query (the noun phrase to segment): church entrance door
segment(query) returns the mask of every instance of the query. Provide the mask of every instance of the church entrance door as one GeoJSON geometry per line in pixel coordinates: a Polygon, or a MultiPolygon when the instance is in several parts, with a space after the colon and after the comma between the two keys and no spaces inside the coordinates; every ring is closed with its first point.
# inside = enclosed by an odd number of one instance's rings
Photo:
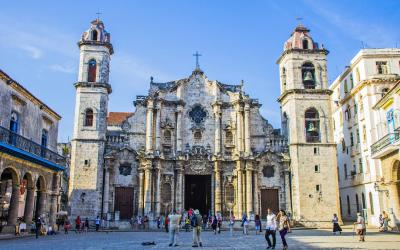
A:
{"type": "Polygon", "coordinates": [[[120,219],[122,220],[131,219],[133,216],[133,208],[134,192],[134,188],[130,187],[116,187],[115,190],[115,211],[120,211],[120,219]]]}
{"type": "Polygon", "coordinates": [[[211,175],[185,175],[185,209],[187,210],[191,208],[195,209],[199,209],[201,214],[207,214],[211,208],[211,175]]]}
{"type": "Polygon", "coordinates": [[[267,214],[267,209],[269,208],[276,214],[278,213],[279,209],[279,200],[278,189],[262,189],[261,192],[261,214],[262,218],[266,218],[267,214]]]}

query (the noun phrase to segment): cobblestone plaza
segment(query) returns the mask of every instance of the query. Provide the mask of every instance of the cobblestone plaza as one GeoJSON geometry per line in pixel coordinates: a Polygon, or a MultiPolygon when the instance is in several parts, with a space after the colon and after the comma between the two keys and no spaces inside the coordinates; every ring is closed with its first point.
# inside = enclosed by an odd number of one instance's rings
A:
{"type": "MultiPolygon", "coordinates": [[[[16,249],[20,250],[31,249],[119,249],[192,249],[192,232],[180,232],[178,241],[179,247],[168,247],[168,234],[164,232],[105,232],[81,234],[76,234],[71,231],[69,235],[61,234],[54,236],[47,236],[36,239],[32,237],[22,239],[4,240],[0,240],[0,249],[16,249]],[[141,243],[146,241],[153,241],[157,244],[154,246],[142,246],[141,243]]],[[[371,230],[367,233],[366,242],[360,243],[351,230],[347,229],[340,235],[332,235],[331,230],[295,230],[287,236],[288,239],[289,249],[389,249],[400,249],[400,238],[398,234],[384,234],[380,233],[375,230],[371,230]]],[[[255,235],[254,231],[250,231],[250,235],[245,236],[237,230],[232,238],[228,232],[224,231],[219,235],[215,235],[211,232],[207,231],[202,234],[203,248],[208,249],[266,249],[266,243],[263,234],[255,235]]],[[[276,249],[281,249],[282,245],[278,235],[276,249]]]]}

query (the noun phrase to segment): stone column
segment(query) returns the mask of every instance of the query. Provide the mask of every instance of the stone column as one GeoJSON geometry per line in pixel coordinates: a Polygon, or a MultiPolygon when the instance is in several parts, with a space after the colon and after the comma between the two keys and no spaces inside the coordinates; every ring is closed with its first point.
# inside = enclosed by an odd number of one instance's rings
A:
{"type": "Polygon", "coordinates": [[[25,204],[24,215],[25,222],[28,224],[28,223],[32,222],[33,217],[34,201],[35,193],[35,188],[33,187],[28,187],[27,192],[25,204]]]}
{"type": "Polygon", "coordinates": [[[237,203],[236,201],[237,210],[239,218],[241,218],[243,213],[243,206],[242,202],[243,198],[242,193],[242,177],[241,162],[239,159],[237,162],[237,167],[236,171],[237,175],[237,203]]]}
{"type": "Polygon", "coordinates": [[[107,214],[109,211],[109,204],[110,180],[110,169],[107,167],[105,167],[105,171],[104,186],[103,206],[103,212],[105,214],[101,216],[107,215],[107,214]]]}
{"type": "Polygon", "coordinates": [[[259,173],[256,169],[253,173],[254,177],[254,196],[253,194],[254,200],[254,212],[255,214],[259,214],[261,217],[259,206],[259,195],[258,178],[259,173]]]}
{"type": "Polygon", "coordinates": [[[159,216],[161,212],[161,171],[160,166],[158,166],[156,171],[157,175],[156,188],[156,197],[155,204],[156,210],[155,212],[156,216],[159,216]]]}
{"type": "Polygon", "coordinates": [[[176,190],[176,209],[180,211],[182,211],[182,195],[183,191],[182,186],[182,169],[180,168],[177,169],[176,190]]]}
{"type": "Polygon", "coordinates": [[[160,127],[161,117],[161,107],[160,103],[158,103],[156,109],[156,120],[155,124],[156,144],[156,150],[160,151],[161,149],[161,131],[160,127]]]}
{"type": "Polygon", "coordinates": [[[152,192],[151,187],[152,175],[151,166],[151,162],[148,166],[146,166],[145,173],[145,177],[144,196],[144,214],[147,215],[148,215],[151,210],[151,198],[152,192]]]}
{"type": "Polygon", "coordinates": [[[19,198],[20,194],[19,185],[13,183],[9,209],[8,208],[8,213],[7,226],[12,226],[16,224],[18,215],[19,205],[19,198]]]}
{"type": "Polygon", "coordinates": [[[246,211],[249,216],[250,214],[250,212],[253,211],[252,200],[253,202],[252,191],[252,169],[250,168],[249,167],[248,163],[246,163],[246,211]]]}
{"type": "Polygon", "coordinates": [[[146,123],[146,153],[151,152],[153,149],[153,108],[153,101],[148,99],[147,104],[146,123]]]}
{"type": "Polygon", "coordinates": [[[45,190],[38,190],[37,193],[38,196],[39,194],[38,204],[36,204],[36,216],[38,216],[42,217],[44,212],[45,212],[45,205],[46,197],[47,195],[45,190]]]}
{"type": "Polygon", "coordinates": [[[219,103],[215,103],[213,106],[214,110],[215,122],[215,143],[214,141],[215,147],[215,155],[220,155],[221,153],[221,122],[220,124],[221,118],[221,113],[219,103]]]}
{"type": "Polygon", "coordinates": [[[246,103],[244,111],[244,115],[245,119],[244,118],[245,124],[244,128],[245,140],[245,155],[247,156],[251,155],[251,151],[250,134],[250,107],[248,103],[246,103]]]}
{"type": "Polygon", "coordinates": [[[215,212],[222,212],[221,205],[221,175],[219,163],[218,161],[215,161],[214,176],[215,180],[214,184],[215,188],[215,194],[214,198],[215,202],[215,212]]]}
{"type": "Polygon", "coordinates": [[[144,186],[145,182],[143,169],[140,169],[139,172],[139,186],[138,203],[138,215],[143,215],[144,205],[144,186]]]}
{"type": "Polygon", "coordinates": [[[177,113],[176,130],[176,148],[177,152],[182,152],[182,140],[181,136],[182,118],[182,108],[183,107],[179,106],[177,108],[177,113]]]}
{"type": "Polygon", "coordinates": [[[237,139],[237,143],[236,148],[239,155],[241,155],[242,149],[242,143],[243,139],[242,137],[243,131],[242,133],[243,128],[243,124],[242,109],[244,109],[240,106],[237,106],[237,127],[236,131],[237,135],[236,137],[237,139]]]}
{"type": "Polygon", "coordinates": [[[60,175],[57,174],[53,175],[52,186],[53,186],[52,191],[50,195],[50,206],[49,219],[49,223],[54,229],[56,222],[57,204],[59,192],[59,184],[58,179],[59,181],[59,176],[60,175]]]}

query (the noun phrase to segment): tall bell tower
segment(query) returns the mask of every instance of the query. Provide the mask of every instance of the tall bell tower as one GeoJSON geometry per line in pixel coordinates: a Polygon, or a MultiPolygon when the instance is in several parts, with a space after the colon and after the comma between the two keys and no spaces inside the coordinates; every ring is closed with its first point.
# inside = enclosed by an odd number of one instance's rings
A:
{"type": "Polygon", "coordinates": [[[277,62],[280,70],[280,84],[281,94],[278,100],[281,107],[283,133],[287,136],[289,143],[289,150],[291,162],[292,206],[293,217],[296,222],[308,226],[320,226],[329,225],[333,214],[339,214],[339,202],[336,147],[333,136],[332,114],[330,100],[331,91],[328,87],[327,74],[327,60],[328,50],[314,42],[307,28],[302,25],[298,25],[284,45],[284,50],[277,62]]]}
{"type": "Polygon", "coordinates": [[[78,215],[92,218],[101,214],[103,172],[104,162],[104,152],[106,137],[106,124],[109,94],[112,92],[109,82],[109,70],[110,58],[113,53],[113,48],[110,42],[110,35],[105,29],[103,22],[98,19],[92,21],[90,29],[83,33],[81,39],[78,43],[80,51],[79,73],[78,80],[74,85],[76,89],[76,95],[74,125],[71,154],[70,178],[69,185],[69,200],[71,211],[73,217],[78,215]]]}

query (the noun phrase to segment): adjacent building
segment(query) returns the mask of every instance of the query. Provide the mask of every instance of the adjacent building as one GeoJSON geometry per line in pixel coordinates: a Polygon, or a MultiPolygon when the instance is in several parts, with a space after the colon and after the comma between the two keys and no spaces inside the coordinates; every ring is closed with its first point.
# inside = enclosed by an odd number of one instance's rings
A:
{"type": "Polygon", "coordinates": [[[0,198],[0,220],[2,232],[14,232],[14,226],[19,218],[28,224],[38,217],[42,218],[48,225],[54,225],[56,214],[59,208],[58,198],[59,194],[59,179],[64,168],[65,158],[56,153],[57,147],[58,123],[62,117],[0,69],[0,198]]]}
{"type": "MultiPolygon", "coordinates": [[[[331,92],[331,106],[332,110],[334,135],[337,151],[339,178],[341,213],[344,220],[356,220],[356,212],[363,212],[369,223],[375,225],[379,225],[379,215],[385,210],[389,208],[384,206],[385,193],[378,190],[377,185],[388,177],[383,170],[379,157],[383,154],[376,154],[377,144],[372,145],[389,133],[386,124],[387,119],[380,115],[374,107],[382,106],[382,97],[399,81],[400,65],[400,49],[362,49],[351,61],[342,74],[340,74],[330,87],[331,92]]],[[[396,125],[391,123],[392,132],[396,125]]]]}

